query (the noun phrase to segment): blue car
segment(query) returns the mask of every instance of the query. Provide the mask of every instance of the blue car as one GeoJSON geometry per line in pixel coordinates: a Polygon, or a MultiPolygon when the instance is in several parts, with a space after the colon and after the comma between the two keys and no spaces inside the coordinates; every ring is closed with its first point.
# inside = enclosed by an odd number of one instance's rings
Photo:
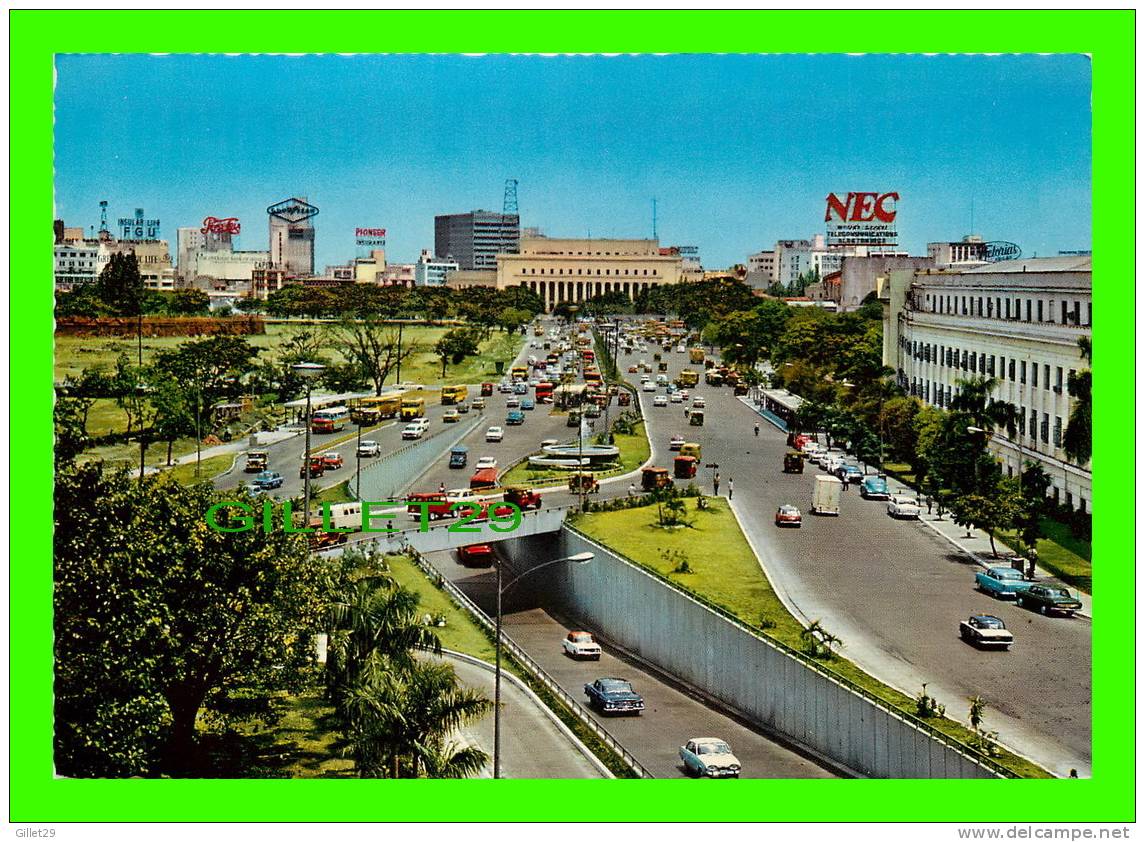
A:
{"type": "Polygon", "coordinates": [[[269,490],[278,488],[283,485],[284,479],[281,473],[273,471],[265,471],[260,473],[254,478],[253,483],[257,485],[263,490],[269,490]]]}
{"type": "Polygon", "coordinates": [[[508,413],[506,417],[506,425],[520,425],[524,423],[525,419],[524,413],[518,410],[513,410],[508,413]]]}
{"type": "Polygon", "coordinates": [[[521,402],[520,409],[528,411],[531,411],[535,409],[535,402],[531,399],[522,399],[521,402]]]}
{"type": "Polygon", "coordinates": [[[590,684],[584,685],[584,691],[591,705],[606,713],[634,713],[638,715],[644,709],[645,705],[641,696],[635,692],[630,682],[626,680],[617,678],[601,678],[590,684]]]}
{"type": "Polygon", "coordinates": [[[984,571],[977,572],[975,576],[975,584],[980,591],[990,594],[996,598],[1017,598],[1018,594],[1028,589],[1032,583],[1025,580],[1021,572],[1011,567],[992,567],[984,571]]]}
{"type": "Polygon", "coordinates": [[[523,395],[528,393],[528,387],[526,383],[518,382],[513,384],[512,391],[515,394],[519,395],[523,395]]]}
{"type": "Polygon", "coordinates": [[[860,494],[865,499],[887,500],[890,496],[886,478],[879,476],[870,476],[864,478],[860,485],[860,494]]]}
{"type": "Polygon", "coordinates": [[[857,465],[845,465],[838,468],[837,475],[841,481],[845,483],[856,484],[860,483],[863,479],[863,472],[857,465]]]}

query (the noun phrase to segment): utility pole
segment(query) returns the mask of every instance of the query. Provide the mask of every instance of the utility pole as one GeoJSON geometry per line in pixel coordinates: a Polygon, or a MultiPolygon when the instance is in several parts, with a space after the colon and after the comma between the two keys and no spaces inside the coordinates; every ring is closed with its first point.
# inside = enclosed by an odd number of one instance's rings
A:
{"type": "Polygon", "coordinates": [[[652,236],[654,240],[658,240],[657,221],[657,200],[654,196],[652,199],[652,236]]]}

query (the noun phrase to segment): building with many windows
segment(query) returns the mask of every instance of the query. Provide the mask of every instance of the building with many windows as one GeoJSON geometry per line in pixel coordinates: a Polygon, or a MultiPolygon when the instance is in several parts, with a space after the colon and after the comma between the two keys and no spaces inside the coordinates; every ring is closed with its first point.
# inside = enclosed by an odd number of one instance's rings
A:
{"type": "Polygon", "coordinates": [[[562,302],[579,302],[604,293],[620,292],[632,299],[642,292],[662,285],[680,283],[684,278],[684,261],[680,254],[663,254],[656,239],[560,239],[541,237],[521,239],[519,253],[498,255],[495,286],[500,289],[523,285],[539,295],[547,310],[562,302]]]}
{"type": "Polygon", "coordinates": [[[491,270],[497,268],[497,255],[517,253],[521,239],[519,215],[514,214],[507,215],[483,210],[476,210],[465,214],[441,215],[435,217],[435,234],[434,253],[437,258],[455,260],[461,269],[491,270]]]}
{"type": "Polygon", "coordinates": [[[460,267],[457,261],[434,257],[430,255],[429,251],[423,249],[415,266],[415,282],[417,286],[445,286],[447,273],[457,271],[460,267]]]}
{"type": "Polygon", "coordinates": [[[994,430],[990,443],[1008,475],[1015,475],[1023,461],[1038,462],[1051,478],[1050,495],[1073,508],[1087,510],[1092,501],[1091,467],[1070,462],[1061,445],[1073,402],[1067,387],[1070,374],[1089,367],[1077,340],[1091,337],[1091,259],[1087,257],[1055,257],[1012,260],[958,271],[897,269],[880,280],[879,296],[884,305],[884,364],[895,369],[900,386],[933,406],[946,408],[960,391],[959,382],[976,377],[993,377],[997,382],[994,398],[1011,403],[1018,411],[1017,437],[1011,441],[1004,430],[994,430]]]}

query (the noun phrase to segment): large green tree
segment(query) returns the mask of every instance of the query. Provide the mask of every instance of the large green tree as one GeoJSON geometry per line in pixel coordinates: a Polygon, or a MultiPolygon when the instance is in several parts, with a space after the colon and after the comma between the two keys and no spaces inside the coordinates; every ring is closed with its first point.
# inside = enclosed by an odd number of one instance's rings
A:
{"type": "Polygon", "coordinates": [[[399,367],[401,363],[419,350],[417,343],[406,340],[399,345],[399,328],[372,316],[343,318],[331,331],[335,346],[349,360],[358,366],[366,380],[370,382],[376,395],[381,395],[386,378],[399,367]]]}
{"type": "Polygon", "coordinates": [[[207,484],[183,486],[159,474],[135,483],[125,472],[105,473],[99,465],[87,464],[60,471],[56,480],[54,520],[55,760],[58,773],[76,778],[197,774],[196,720],[204,712],[223,720],[245,716],[271,717],[277,692],[300,689],[316,654],[312,636],[322,628],[322,564],[311,557],[304,536],[258,530],[218,533],[203,518],[210,505],[233,494],[217,493],[207,484]]]}
{"type": "Polygon", "coordinates": [[[96,291],[101,301],[119,315],[137,316],[142,310],[144,295],[144,285],[138,266],[138,261],[133,251],[126,254],[114,253],[101,271],[96,283],[96,291]]]}

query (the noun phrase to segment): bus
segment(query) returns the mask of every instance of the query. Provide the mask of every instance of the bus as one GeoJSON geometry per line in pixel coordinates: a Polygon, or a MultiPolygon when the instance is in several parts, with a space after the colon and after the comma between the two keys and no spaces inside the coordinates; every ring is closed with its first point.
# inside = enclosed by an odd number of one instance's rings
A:
{"type": "Polygon", "coordinates": [[[545,381],[539,382],[535,389],[535,399],[537,403],[551,403],[553,399],[554,384],[552,382],[545,381]]]}
{"type": "Polygon", "coordinates": [[[441,393],[441,405],[452,405],[460,403],[466,400],[468,396],[468,388],[464,385],[457,385],[453,386],[443,386],[441,393]]]}
{"type": "Polygon", "coordinates": [[[350,419],[350,413],[346,406],[336,406],[318,410],[313,413],[311,420],[312,431],[316,433],[329,433],[343,430],[350,419]]]}
{"type": "Polygon", "coordinates": [[[364,425],[374,424],[383,419],[393,418],[398,415],[401,404],[401,398],[400,393],[391,393],[377,397],[370,397],[362,398],[352,403],[350,409],[351,419],[355,424],[364,425]]]}
{"type": "Polygon", "coordinates": [[[527,380],[528,376],[528,366],[514,366],[511,370],[511,377],[515,380],[527,380]]]}
{"type": "Polygon", "coordinates": [[[593,363],[595,358],[594,351],[586,348],[581,351],[583,361],[585,365],[589,365],[593,363]]]}
{"type": "Polygon", "coordinates": [[[411,420],[425,416],[425,400],[422,398],[406,398],[401,400],[400,416],[401,420],[411,420]]]}
{"type": "Polygon", "coordinates": [[[601,375],[598,371],[590,369],[584,372],[584,380],[586,384],[595,385],[599,386],[602,381],[601,375]]]}

